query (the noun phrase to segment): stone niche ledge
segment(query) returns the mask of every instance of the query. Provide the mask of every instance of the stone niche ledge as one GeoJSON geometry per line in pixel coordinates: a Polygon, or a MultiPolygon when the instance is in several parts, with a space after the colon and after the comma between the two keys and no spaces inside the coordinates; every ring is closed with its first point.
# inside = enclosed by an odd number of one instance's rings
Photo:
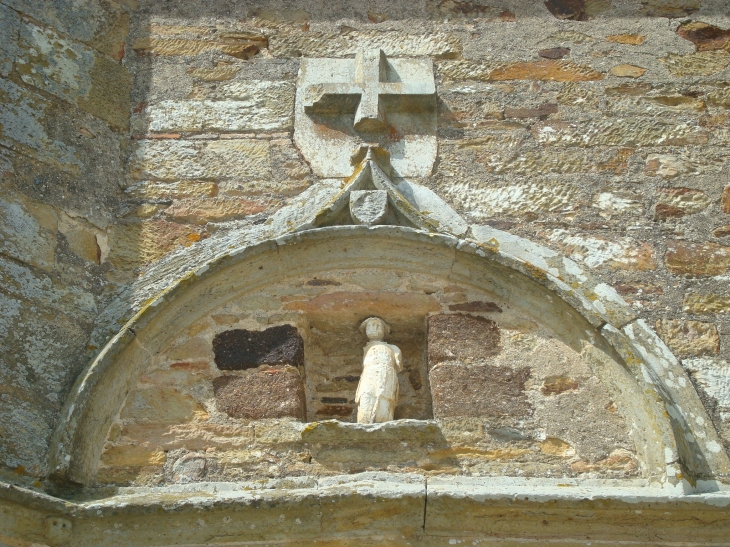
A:
{"type": "Polygon", "coordinates": [[[352,423],[335,420],[331,420],[309,423],[305,425],[301,432],[302,441],[306,443],[342,446],[347,447],[356,444],[405,443],[423,445],[432,444],[430,445],[444,444],[445,440],[438,423],[434,420],[425,420],[403,419],[383,423],[369,424],[352,423]]]}

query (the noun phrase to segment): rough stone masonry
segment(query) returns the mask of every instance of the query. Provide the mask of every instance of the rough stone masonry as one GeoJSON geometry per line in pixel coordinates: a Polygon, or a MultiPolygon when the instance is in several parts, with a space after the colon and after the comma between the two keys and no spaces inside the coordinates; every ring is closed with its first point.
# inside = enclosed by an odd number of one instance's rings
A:
{"type": "MultiPolygon", "coordinates": [[[[127,319],[127,309],[138,309],[218,241],[242,241],[272,221],[277,212],[325,184],[303,158],[293,138],[296,80],[303,58],[353,58],[364,49],[380,48],[389,57],[419,57],[431,59],[436,77],[437,155],[432,171],[412,179],[445,199],[472,227],[494,228],[531,240],[569,258],[620,293],[680,359],[723,441],[723,451],[730,449],[730,79],[730,12],[725,0],[377,0],[339,2],[211,0],[204,2],[134,0],[0,0],[0,417],[0,476],[4,482],[42,490],[48,486],[47,452],[60,409],[79,374],[127,319]]],[[[562,371],[545,384],[546,398],[573,391],[562,371]]],[[[468,386],[472,363],[435,364],[456,368],[468,386]]],[[[461,313],[478,304],[456,299],[444,309],[461,313]]],[[[201,409],[185,400],[181,412],[190,417],[201,409]]],[[[403,136],[396,132],[387,136],[395,148],[403,136]]],[[[282,369],[281,385],[288,385],[290,369],[282,369]]],[[[510,368],[510,383],[526,381],[510,368]]],[[[515,413],[530,410],[518,397],[515,413]]],[[[179,360],[195,370],[195,359],[179,360]]],[[[270,377],[249,380],[264,386],[270,377]]]]}

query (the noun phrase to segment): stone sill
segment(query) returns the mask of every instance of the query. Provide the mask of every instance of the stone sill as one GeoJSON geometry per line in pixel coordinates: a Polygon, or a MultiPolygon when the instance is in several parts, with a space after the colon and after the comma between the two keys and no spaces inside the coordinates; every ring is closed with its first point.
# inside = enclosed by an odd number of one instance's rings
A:
{"type": "Polygon", "coordinates": [[[445,439],[436,420],[428,420],[401,419],[383,423],[369,424],[363,424],[328,420],[304,424],[301,434],[302,441],[307,443],[346,447],[355,444],[404,443],[421,445],[428,444],[432,445],[445,444],[445,439]]]}

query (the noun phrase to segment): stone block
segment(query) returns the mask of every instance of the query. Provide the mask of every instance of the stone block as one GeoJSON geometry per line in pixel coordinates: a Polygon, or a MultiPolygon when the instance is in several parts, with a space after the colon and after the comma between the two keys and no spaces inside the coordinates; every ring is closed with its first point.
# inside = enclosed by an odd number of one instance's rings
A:
{"type": "Polygon", "coordinates": [[[680,357],[693,357],[718,354],[720,350],[720,339],[716,326],[711,323],[704,323],[696,321],[685,321],[664,319],[657,321],[656,326],[657,333],[675,354],[680,357]]]}
{"type": "Polygon", "coordinates": [[[502,346],[500,329],[494,321],[482,317],[462,314],[441,314],[429,316],[428,321],[428,353],[429,369],[444,361],[458,361],[462,363],[482,363],[501,352],[502,346]]]}
{"type": "Polygon", "coordinates": [[[130,393],[119,415],[124,422],[133,423],[178,423],[190,421],[196,416],[207,416],[202,406],[190,396],[181,392],[174,388],[163,387],[140,389],[130,393]]]}
{"type": "Polygon", "coordinates": [[[611,8],[611,3],[604,0],[545,0],[544,4],[548,11],[558,20],[587,21],[598,14],[611,8]]]}
{"type": "Polygon", "coordinates": [[[730,186],[726,186],[723,191],[721,199],[722,212],[730,214],[730,186]]]}
{"type": "Polygon", "coordinates": [[[198,199],[194,198],[179,200],[165,210],[164,215],[176,222],[187,222],[201,225],[210,222],[219,222],[240,219],[267,210],[267,205],[260,202],[239,197],[215,197],[198,199]]]}
{"type": "Polygon", "coordinates": [[[197,181],[183,181],[167,183],[152,181],[143,181],[126,189],[125,194],[130,198],[134,200],[164,201],[175,199],[196,198],[215,197],[218,193],[218,184],[209,182],[197,181]]]}
{"type": "MultiPolygon", "coordinates": [[[[524,367],[515,369],[503,366],[481,365],[468,366],[459,364],[441,363],[430,369],[429,377],[432,393],[434,418],[438,418],[455,416],[498,417],[508,416],[518,418],[526,418],[532,416],[533,410],[527,397],[525,384],[530,377],[530,368],[524,367]]],[[[468,345],[467,340],[462,340],[462,345],[468,345]]]]}
{"type": "Polygon", "coordinates": [[[280,325],[261,331],[254,331],[242,329],[236,329],[222,332],[216,335],[213,341],[213,349],[215,356],[215,362],[220,370],[243,370],[255,368],[261,365],[288,365],[294,367],[304,366],[304,343],[296,328],[290,325],[280,325]]]}
{"type": "Polygon", "coordinates": [[[639,271],[655,270],[657,266],[654,257],[654,248],[648,243],[643,243],[627,237],[618,237],[608,238],[586,234],[571,234],[565,230],[552,230],[547,234],[550,241],[561,247],[570,258],[583,263],[592,269],[604,266],[622,270],[639,271]]]}
{"type": "Polygon", "coordinates": [[[444,62],[439,65],[439,73],[444,79],[454,81],[468,80],[491,81],[524,80],[568,82],[603,80],[603,74],[587,66],[564,60],[549,60],[530,62],[507,63],[496,66],[492,63],[484,63],[469,61],[444,62]]]}
{"type": "Polygon", "coordinates": [[[124,44],[129,28],[129,13],[116,2],[107,0],[55,0],[47,2],[37,2],[33,0],[5,0],[4,4],[31,17],[45,26],[53,28],[60,32],[77,40],[118,61],[122,59],[124,52],[124,44]]]}
{"type": "Polygon", "coordinates": [[[215,394],[216,409],[232,417],[248,420],[260,420],[266,418],[284,418],[288,417],[304,420],[304,385],[298,371],[291,367],[263,368],[251,370],[240,376],[220,376],[212,381],[215,394]]]}
{"type": "Polygon", "coordinates": [[[646,36],[638,34],[617,34],[615,35],[610,35],[606,37],[606,41],[616,43],[630,45],[640,45],[644,43],[646,39],[646,36]]]}
{"type": "Polygon", "coordinates": [[[183,246],[191,246],[190,234],[199,235],[199,228],[161,220],[152,219],[135,224],[119,224],[110,227],[107,234],[109,251],[108,260],[116,269],[129,270],[155,261],[174,249],[183,246]]]}
{"type": "Polygon", "coordinates": [[[726,225],[715,228],[714,231],[713,229],[712,235],[719,238],[722,237],[726,237],[730,236],[730,225],[726,225]]]}
{"type": "Polygon", "coordinates": [[[623,65],[618,65],[611,68],[610,73],[612,76],[622,77],[639,78],[645,73],[647,69],[645,68],[627,64],[621,64],[623,65]]]}
{"type": "Polygon", "coordinates": [[[73,104],[80,109],[108,122],[115,129],[125,129],[129,122],[129,99],[131,88],[131,75],[124,66],[86,46],[62,37],[50,29],[40,27],[27,23],[21,29],[19,44],[22,52],[16,61],[16,69],[23,81],[73,104]]]}
{"type": "Polygon", "coordinates": [[[680,55],[670,54],[663,58],[659,59],[673,76],[708,76],[724,70],[730,63],[730,52],[722,51],[701,51],[696,53],[687,55],[680,55]]]}
{"type": "Polygon", "coordinates": [[[548,59],[562,59],[570,54],[570,48],[560,47],[557,48],[542,49],[538,51],[538,55],[543,58],[548,59]]]}
{"type": "Polygon", "coordinates": [[[696,294],[690,293],[685,295],[683,302],[683,311],[688,313],[697,314],[730,313],[730,296],[715,294],[696,294]]]}
{"type": "Polygon", "coordinates": [[[209,131],[234,132],[285,131],[293,128],[294,95],[295,89],[291,83],[281,82],[247,81],[226,87],[221,93],[224,98],[217,100],[165,100],[149,106],[144,113],[149,131],[162,132],[196,132],[209,131]]]}
{"type": "Polygon", "coordinates": [[[692,42],[696,47],[698,51],[708,51],[726,49],[730,42],[730,29],[723,29],[717,26],[698,21],[690,21],[681,23],[676,31],[678,36],[692,42]]]}
{"type": "Polygon", "coordinates": [[[191,68],[186,71],[192,78],[206,82],[216,82],[227,81],[233,79],[237,73],[242,69],[236,66],[221,65],[210,68],[191,68]]]}
{"type": "Polygon", "coordinates": [[[667,252],[665,256],[665,263],[669,271],[674,274],[697,276],[718,276],[730,271],[730,247],[710,242],[702,243],[696,243],[683,240],[669,240],[667,244],[667,252]]]}
{"type": "Polygon", "coordinates": [[[155,180],[172,182],[178,180],[208,180],[266,178],[270,176],[270,145],[268,140],[248,139],[229,139],[231,140],[210,141],[148,140],[140,141],[130,160],[129,172],[134,180],[155,180]]]}
{"type": "Polygon", "coordinates": [[[629,119],[607,119],[577,124],[562,122],[545,122],[534,128],[536,140],[542,144],[571,145],[584,147],[599,146],[674,146],[693,144],[706,144],[709,139],[708,133],[694,123],[670,123],[654,117],[635,116],[629,119]]]}
{"type": "Polygon", "coordinates": [[[700,212],[707,208],[712,203],[706,193],[700,190],[685,188],[659,188],[657,191],[657,205],[655,211],[655,218],[659,220],[670,217],[679,217],[700,212]]]}
{"type": "Polygon", "coordinates": [[[133,43],[133,48],[138,55],[187,56],[187,57],[196,56],[206,52],[219,52],[239,59],[248,60],[255,56],[261,49],[266,47],[267,43],[266,37],[257,33],[235,32],[221,33],[207,40],[191,39],[180,37],[146,37],[138,39],[133,43]]]}
{"type": "Polygon", "coordinates": [[[23,262],[47,271],[54,268],[58,218],[55,209],[42,203],[34,202],[18,194],[14,196],[5,191],[4,199],[0,197],[0,252],[23,262]]]}
{"type": "Polygon", "coordinates": [[[373,30],[350,30],[342,33],[310,32],[283,32],[270,37],[269,51],[276,57],[310,57],[325,58],[353,56],[363,50],[382,49],[387,56],[397,56],[406,55],[413,57],[429,56],[440,58],[451,58],[458,57],[462,50],[459,38],[454,35],[437,32],[425,34],[408,34],[400,32],[388,32],[373,30]]]}

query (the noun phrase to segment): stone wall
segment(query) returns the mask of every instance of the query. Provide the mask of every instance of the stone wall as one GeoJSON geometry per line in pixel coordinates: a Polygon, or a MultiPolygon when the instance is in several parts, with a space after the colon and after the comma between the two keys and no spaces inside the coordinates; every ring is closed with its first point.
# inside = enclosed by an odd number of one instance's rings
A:
{"type": "Polygon", "coordinates": [[[121,305],[96,319],[115,293],[132,303],[140,281],[162,289],[180,271],[164,261],[187,262],[205,242],[269,223],[273,215],[316,181],[292,140],[295,83],[300,57],[352,56],[361,47],[382,47],[388,55],[431,56],[437,74],[439,155],[432,175],[417,181],[438,193],[471,224],[488,225],[536,241],[574,259],[621,293],[681,358],[727,445],[730,441],[730,293],[727,286],[730,273],[730,21],[725,0],[511,0],[469,1],[451,0],[311,2],[173,1],[98,0],[37,2],[0,0],[0,94],[9,107],[0,112],[2,315],[0,453],[3,469],[40,478],[53,420],[72,382],[106,338],[88,338],[94,326],[114,333],[123,317],[121,305]],[[152,264],[159,264],[153,279],[143,279],[152,264]]]}
{"type": "Polygon", "coordinates": [[[32,481],[44,476],[47,446],[55,421],[69,389],[95,350],[87,344],[96,317],[115,289],[108,283],[115,277],[108,260],[108,235],[117,218],[124,159],[128,147],[129,97],[133,78],[123,64],[130,13],[129,3],[106,0],[54,1],[2,0],[0,8],[0,210],[0,387],[0,475],[32,481]]]}

